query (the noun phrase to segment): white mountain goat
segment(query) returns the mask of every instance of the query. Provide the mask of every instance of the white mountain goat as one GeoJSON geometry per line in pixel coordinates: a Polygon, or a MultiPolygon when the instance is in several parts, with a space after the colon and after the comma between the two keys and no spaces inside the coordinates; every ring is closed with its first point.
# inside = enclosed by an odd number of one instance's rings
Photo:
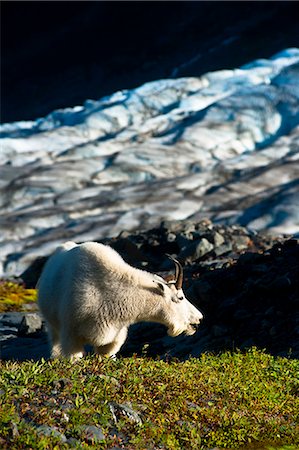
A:
{"type": "Polygon", "coordinates": [[[46,263],[38,284],[38,304],[47,324],[52,344],[52,357],[64,356],[74,358],[82,357],[84,344],[91,344],[99,355],[114,356],[126,340],[128,328],[131,324],[144,321],[163,324],[167,327],[169,336],[177,336],[182,333],[193,335],[204,315],[186,299],[182,290],[183,270],[179,262],[174,260],[176,268],[175,280],[167,282],[159,276],[133,267],[126,263],[118,253],[108,246],[94,242],[89,242],[79,245],[73,242],[67,242],[59,247],[46,263]]]}

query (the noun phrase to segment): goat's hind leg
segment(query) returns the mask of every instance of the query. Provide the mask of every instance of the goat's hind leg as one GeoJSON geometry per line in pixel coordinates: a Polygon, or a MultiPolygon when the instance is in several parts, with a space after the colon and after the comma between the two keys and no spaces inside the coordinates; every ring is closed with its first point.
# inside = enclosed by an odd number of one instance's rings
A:
{"type": "Polygon", "coordinates": [[[47,328],[49,341],[51,348],[51,358],[57,358],[61,356],[62,354],[61,346],[60,342],[60,338],[58,329],[57,329],[52,326],[47,322],[46,324],[47,328]]]}
{"type": "Polygon", "coordinates": [[[70,333],[63,329],[61,343],[61,347],[62,355],[71,359],[71,361],[75,361],[83,357],[84,353],[84,348],[83,343],[70,333]]]}

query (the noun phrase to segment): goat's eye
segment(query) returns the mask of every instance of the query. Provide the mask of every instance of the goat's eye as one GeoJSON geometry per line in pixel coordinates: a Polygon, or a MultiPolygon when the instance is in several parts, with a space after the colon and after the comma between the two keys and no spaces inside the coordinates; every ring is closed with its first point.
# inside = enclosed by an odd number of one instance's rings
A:
{"type": "Polygon", "coordinates": [[[160,287],[161,292],[164,293],[165,288],[163,284],[158,282],[158,284],[157,282],[159,289],[160,287]]]}

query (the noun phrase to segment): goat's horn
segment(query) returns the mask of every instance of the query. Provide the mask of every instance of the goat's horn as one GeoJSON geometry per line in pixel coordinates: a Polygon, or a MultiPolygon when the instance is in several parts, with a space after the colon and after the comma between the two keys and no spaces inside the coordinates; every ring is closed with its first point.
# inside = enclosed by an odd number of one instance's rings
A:
{"type": "Polygon", "coordinates": [[[179,261],[174,258],[170,255],[166,255],[175,263],[175,278],[176,280],[175,285],[177,289],[182,289],[183,281],[183,268],[179,261]]]}

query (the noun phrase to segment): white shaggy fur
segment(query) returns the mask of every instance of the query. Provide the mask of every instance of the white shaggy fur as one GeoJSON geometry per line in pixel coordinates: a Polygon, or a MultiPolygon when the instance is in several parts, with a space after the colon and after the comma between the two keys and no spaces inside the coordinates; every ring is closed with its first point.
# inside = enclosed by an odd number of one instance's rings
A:
{"type": "Polygon", "coordinates": [[[47,262],[38,284],[38,300],[40,309],[47,323],[52,345],[52,358],[61,355],[74,358],[82,356],[84,344],[91,344],[99,355],[112,356],[118,352],[126,339],[128,327],[132,324],[143,321],[160,323],[166,325],[169,335],[176,336],[184,332],[188,335],[194,334],[196,330],[192,325],[199,324],[203,316],[184,296],[182,289],[177,289],[174,283],[168,283],[159,276],[134,268],[126,263],[118,253],[109,246],[93,242],[78,245],[73,242],[67,242],[59,247],[47,262]]]}

